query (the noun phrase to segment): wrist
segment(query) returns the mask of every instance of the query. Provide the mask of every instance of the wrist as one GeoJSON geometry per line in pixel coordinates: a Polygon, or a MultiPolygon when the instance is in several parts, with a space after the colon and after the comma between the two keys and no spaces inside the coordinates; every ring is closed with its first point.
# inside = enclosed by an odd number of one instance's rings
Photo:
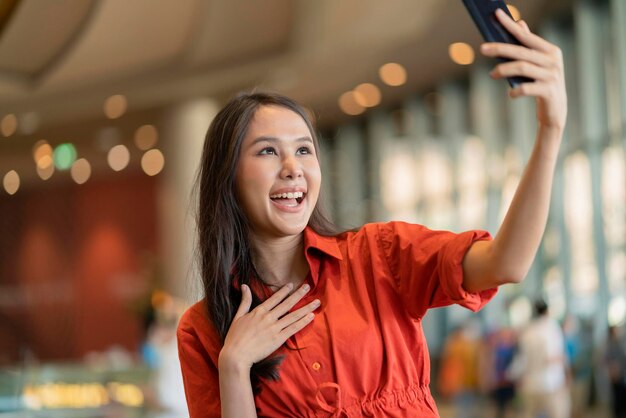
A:
{"type": "Polygon", "coordinates": [[[558,158],[559,150],[560,149],[563,137],[563,129],[559,127],[542,125],[539,125],[537,135],[537,140],[535,146],[536,150],[542,154],[551,158],[558,158]]]}
{"type": "Polygon", "coordinates": [[[564,131],[564,126],[556,125],[549,125],[540,123],[538,126],[538,130],[541,135],[549,139],[560,141],[562,138],[564,131]]]}
{"type": "Polygon", "coordinates": [[[237,358],[222,350],[219,355],[218,360],[218,369],[220,373],[226,373],[236,375],[249,375],[251,367],[251,365],[237,358]]]}

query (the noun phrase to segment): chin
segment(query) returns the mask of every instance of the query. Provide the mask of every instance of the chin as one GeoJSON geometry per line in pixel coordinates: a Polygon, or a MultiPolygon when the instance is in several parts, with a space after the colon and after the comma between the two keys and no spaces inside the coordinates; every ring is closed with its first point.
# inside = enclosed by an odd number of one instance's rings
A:
{"type": "Polygon", "coordinates": [[[306,223],[284,226],[278,228],[282,236],[292,236],[301,234],[307,226],[308,222],[306,223]]]}

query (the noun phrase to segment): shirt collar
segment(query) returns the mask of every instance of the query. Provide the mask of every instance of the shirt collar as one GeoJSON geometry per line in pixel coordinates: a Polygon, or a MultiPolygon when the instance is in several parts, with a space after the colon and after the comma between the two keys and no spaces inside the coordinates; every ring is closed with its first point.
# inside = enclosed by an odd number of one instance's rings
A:
{"type": "Polygon", "coordinates": [[[306,258],[310,268],[310,277],[309,275],[310,284],[314,290],[317,286],[322,266],[323,254],[325,254],[339,260],[343,259],[336,237],[328,237],[319,235],[309,227],[307,226],[304,231],[304,250],[306,258]]]}
{"type": "Polygon", "coordinates": [[[304,250],[306,255],[308,256],[311,249],[316,249],[339,260],[343,259],[336,237],[332,236],[323,236],[316,233],[311,227],[307,226],[304,231],[304,250]]]}

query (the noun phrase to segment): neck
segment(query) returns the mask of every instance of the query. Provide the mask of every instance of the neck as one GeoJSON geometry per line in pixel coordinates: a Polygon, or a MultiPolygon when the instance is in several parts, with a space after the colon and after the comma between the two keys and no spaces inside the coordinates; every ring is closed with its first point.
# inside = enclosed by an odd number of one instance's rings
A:
{"type": "Polygon", "coordinates": [[[253,257],[256,267],[263,281],[269,286],[273,288],[279,288],[291,282],[295,288],[302,284],[309,271],[309,267],[304,252],[303,233],[292,237],[276,238],[252,237],[253,257]]]}

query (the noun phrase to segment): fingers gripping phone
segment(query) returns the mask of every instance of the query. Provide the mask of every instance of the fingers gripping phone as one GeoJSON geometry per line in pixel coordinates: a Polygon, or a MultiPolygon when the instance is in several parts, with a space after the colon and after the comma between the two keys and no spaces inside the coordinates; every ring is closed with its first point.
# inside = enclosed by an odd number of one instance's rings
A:
{"type": "MultiPolygon", "coordinates": [[[[513,44],[518,45],[522,45],[515,37],[508,32],[496,18],[495,12],[499,7],[512,18],[511,14],[503,0],[463,0],[464,4],[486,42],[496,42],[513,44]]],[[[506,78],[513,89],[520,84],[526,82],[532,82],[535,80],[525,77],[520,76],[506,78]]],[[[509,58],[499,58],[499,61],[504,62],[511,61],[509,58]]]]}

